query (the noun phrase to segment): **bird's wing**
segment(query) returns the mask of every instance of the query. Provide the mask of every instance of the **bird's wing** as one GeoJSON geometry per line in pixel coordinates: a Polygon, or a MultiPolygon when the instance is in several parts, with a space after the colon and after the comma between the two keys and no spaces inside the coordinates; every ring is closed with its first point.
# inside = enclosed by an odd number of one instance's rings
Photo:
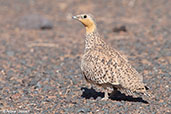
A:
{"type": "Polygon", "coordinates": [[[89,51],[85,54],[84,55],[82,59],[82,60],[81,64],[82,62],[81,68],[84,73],[84,74],[86,78],[87,79],[98,84],[111,83],[109,84],[115,85],[119,85],[119,82],[116,76],[115,71],[114,73],[117,63],[115,62],[115,58],[114,58],[111,56],[107,54],[102,51],[98,50],[92,50],[90,51],[89,51]]]}
{"type": "Polygon", "coordinates": [[[116,61],[117,65],[117,67],[115,71],[117,74],[119,81],[119,82],[123,88],[126,88],[132,90],[137,90],[137,92],[139,88],[142,89],[142,88],[145,89],[144,87],[143,80],[143,76],[137,72],[135,68],[133,68],[126,58],[125,57],[125,56],[121,54],[117,51],[115,50],[111,50],[113,51],[109,51],[112,53],[112,57],[116,59],[113,59],[116,61]]]}

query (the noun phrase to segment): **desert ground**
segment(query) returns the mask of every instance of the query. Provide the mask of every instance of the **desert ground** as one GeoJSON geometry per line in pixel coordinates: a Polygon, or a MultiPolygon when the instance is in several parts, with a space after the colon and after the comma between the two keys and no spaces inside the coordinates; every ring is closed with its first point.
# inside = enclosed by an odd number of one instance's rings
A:
{"type": "Polygon", "coordinates": [[[50,113],[59,114],[75,114],[80,113],[101,114],[169,114],[171,109],[171,89],[170,91],[171,74],[171,1],[167,0],[92,0],[1,0],[0,3],[0,113],[39,113],[46,114],[50,113]],[[91,13],[95,17],[99,33],[103,36],[104,41],[116,49],[125,54],[129,61],[139,73],[143,75],[145,84],[149,87],[149,90],[155,97],[151,99],[147,98],[127,96],[118,91],[112,98],[106,101],[101,100],[104,96],[103,89],[94,86],[90,89],[90,84],[87,83],[81,74],[80,66],[80,62],[84,49],[85,29],[81,23],[72,19],[71,16],[82,13],[91,13]]]}

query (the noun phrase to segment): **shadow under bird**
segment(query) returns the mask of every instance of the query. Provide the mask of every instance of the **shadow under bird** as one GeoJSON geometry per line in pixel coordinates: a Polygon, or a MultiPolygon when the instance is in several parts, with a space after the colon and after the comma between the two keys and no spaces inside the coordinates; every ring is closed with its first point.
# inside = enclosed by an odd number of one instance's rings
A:
{"type": "Polygon", "coordinates": [[[114,49],[103,41],[97,30],[97,27],[94,19],[92,15],[90,14],[82,14],[74,16],[72,18],[77,20],[81,22],[84,26],[86,28],[86,32],[85,45],[84,53],[81,59],[81,67],[82,73],[86,80],[88,82],[92,84],[97,85],[104,88],[105,92],[104,98],[101,100],[107,100],[109,97],[108,92],[112,90],[112,94],[113,93],[118,90],[124,93],[129,95],[129,94],[133,95],[134,93],[138,93],[141,95],[143,94],[147,96],[150,96],[147,91],[147,88],[143,82],[143,77],[133,68],[125,57],[116,50],[114,49]]]}

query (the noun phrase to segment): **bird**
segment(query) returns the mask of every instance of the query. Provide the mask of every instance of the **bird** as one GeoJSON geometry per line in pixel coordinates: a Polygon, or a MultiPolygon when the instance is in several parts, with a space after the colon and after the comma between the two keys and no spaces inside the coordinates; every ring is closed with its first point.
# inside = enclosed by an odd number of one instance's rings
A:
{"type": "Polygon", "coordinates": [[[135,68],[133,68],[125,56],[115,49],[113,48],[104,41],[99,33],[97,29],[97,26],[94,18],[93,15],[89,14],[82,14],[78,15],[72,16],[73,19],[77,20],[83,24],[86,30],[85,44],[84,53],[81,58],[81,66],[80,64],[82,74],[86,81],[92,85],[96,85],[102,87],[104,90],[104,96],[101,100],[107,100],[112,96],[110,95],[109,97],[109,90],[112,90],[112,93],[115,93],[117,90],[126,94],[128,93],[132,95],[132,94],[137,93],[137,94],[150,96],[151,95],[147,93],[148,87],[143,82],[143,76],[139,73],[137,72],[135,68]]]}

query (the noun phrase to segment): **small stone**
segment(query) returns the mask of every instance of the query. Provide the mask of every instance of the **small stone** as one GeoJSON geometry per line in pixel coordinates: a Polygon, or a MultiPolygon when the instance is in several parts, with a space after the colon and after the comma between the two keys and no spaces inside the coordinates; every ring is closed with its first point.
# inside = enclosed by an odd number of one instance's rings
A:
{"type": "Polygon", "coordinates": [[[122,106],[123,104],[119,102],[114,103],[118,106],[122,106]]]}
{"type": "Polygon", "coordinates": [[[33,86],[37,84],[37,80],[33,79],[29,82],[28,86],[33,86]]]}
{"type": "Polygon", "coordinates": [[[9,56],[14,56],[14,52],[12,51],[8,51],[5,53],[9,56]]]}
{"type": "Polygon", "coordinates": [[[39,88],[38,89],[42,87],[43,86],[39,83],[41,82],[39,82],[37,83],[35,88],[39,88]]]}
{"type": "Polygon", "coordinates": [[[80,108],[82,109],[78,109],[77,112],[78,113],[84,113],[88,112],[88,109],[80,108]]]}
{"type": "Polygon", "coordinates": [[[123,26],[113,28],[113,32],[127,32],[126,26],[122,25],[123,26]]]}

